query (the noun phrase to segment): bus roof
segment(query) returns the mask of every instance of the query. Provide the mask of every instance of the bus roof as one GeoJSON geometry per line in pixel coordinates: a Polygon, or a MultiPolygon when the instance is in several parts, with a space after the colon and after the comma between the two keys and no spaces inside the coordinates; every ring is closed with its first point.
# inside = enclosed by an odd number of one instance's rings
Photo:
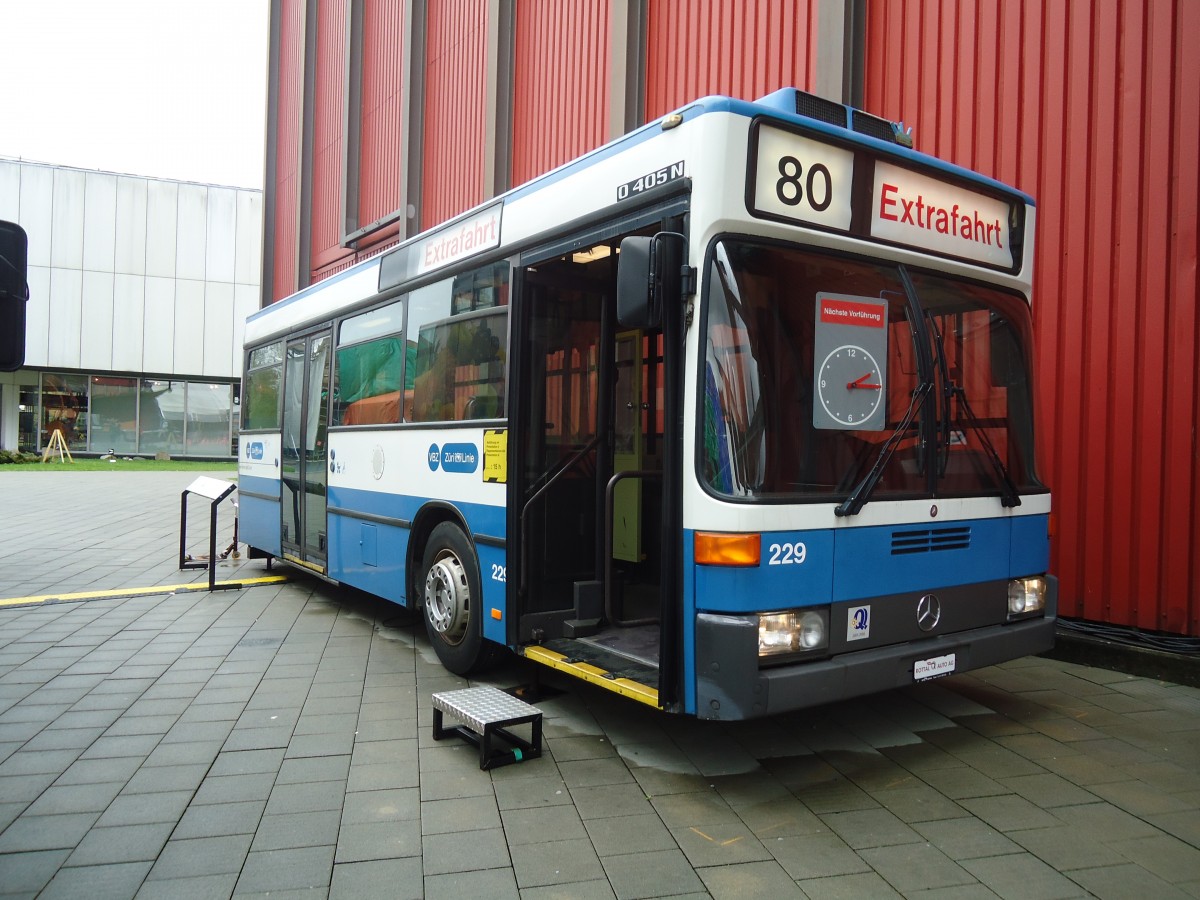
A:
{"type": "MultiPolygon", "coordinates": [[[[368,291],[364,289],[389,257],[402,256],[415,247],[460,228],[518,200],[527,199],[580,171],[623,153],[680,124],[717,112],[751,119],[768,119],[775,123],[792,124],[819,135],[825,135],[841,143],[860,146],[877,157],[890,157],[892,161],[905,162],[932,174],[944,174],[960,182],[977,185],[987,191],[1001,194],[1032,208],[1035,204],[1031,195],[989,177],[905,146],[902,126],[794,88],[783,88],[752,102],[720,95],[704,96],[606,144],[402,242],[250,315],[248,324],[299,303],[321,291],[323,307],[336,306],[343,293],[348,302],[372,296],[379,290],[378,280],[368,291]]],[[[498,211],[495,238],[482,249],[500,246],[498,211]]],[[[256,340],[255,329],[249,328],[246,339],[256,340]]],[[[309,318],[295,309],[297,320],[309,318]]]]}

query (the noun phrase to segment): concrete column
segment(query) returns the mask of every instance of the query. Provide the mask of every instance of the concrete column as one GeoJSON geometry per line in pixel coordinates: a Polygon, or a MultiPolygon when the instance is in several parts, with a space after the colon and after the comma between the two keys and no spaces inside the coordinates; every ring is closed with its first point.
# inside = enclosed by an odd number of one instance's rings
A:
{"type": "Polygon", "coordinates": [[[0,377],[0,425],[0,449],[7,450],[18,450],[19,430],[19,384],[17,384],[15,375],[6,374],[0,377]]]}
{"type": "Polygon", "coordinates": [[[832,101],[854,105],[861,103],[861,98],[856,96],[856,85],[861,84],[861,74],[855,70],[862,66],[861,53],[858,49],[860,38],[859,34],[865,10],[864,0],[817,0],[817,54],[814,93],[832,101]]]}

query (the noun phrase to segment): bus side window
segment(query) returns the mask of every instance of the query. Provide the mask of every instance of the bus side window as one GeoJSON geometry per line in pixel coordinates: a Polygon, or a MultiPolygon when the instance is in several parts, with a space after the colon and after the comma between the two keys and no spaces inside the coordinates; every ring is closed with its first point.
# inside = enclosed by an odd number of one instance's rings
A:
{"type": "Polygon", "coordinates": [[[417,344],[413,401],[410,417],[416,421],[459,421],[494,418],[502,416],[506,375],[506,352],[504,344],[508,311],[502,308],[484,315],[431,323],[421,329],[417,344]]]}
{"type": "Polygon", "coordinates": [[[241,428],[245,430],[268,429],[278,429],[280,422],[280,400],[283,364],[283,342],[277,342],[250,351],[245,378],[241,428]]]}
{"type": "Polygon", "coordinates": [[[404,379],[406,422],[464,421],[500,418],[505,414],[505,391],[507,379],[507,311],[509,263],[501,260],[420,289],[410,295],[406,332],[408,356],[404,379]]]}
{"type": "Polygon", "coordinates": [[[330,421],[331,426],[347,425],[390,424],[399,422],[404,344],[402,335],[403,301],[397,301],[344,320],[338,326],[338,345],[335,356],[333,394],[330,421]]]}

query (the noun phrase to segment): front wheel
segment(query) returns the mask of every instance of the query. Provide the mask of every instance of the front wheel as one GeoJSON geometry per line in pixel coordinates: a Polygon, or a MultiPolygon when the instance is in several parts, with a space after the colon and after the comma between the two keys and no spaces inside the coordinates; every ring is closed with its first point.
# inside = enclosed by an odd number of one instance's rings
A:
{"type": "Polygon", "coordinates": [[[482,592],[477,559],[473,548],[461,530],[452,523],[442,522],[432,530],[423,556],[421,589],[426,629],[430,641],[443,666],[457,675],[466,675],[486,665],[492,659],[491,644],[482,638],[482,592]]]}

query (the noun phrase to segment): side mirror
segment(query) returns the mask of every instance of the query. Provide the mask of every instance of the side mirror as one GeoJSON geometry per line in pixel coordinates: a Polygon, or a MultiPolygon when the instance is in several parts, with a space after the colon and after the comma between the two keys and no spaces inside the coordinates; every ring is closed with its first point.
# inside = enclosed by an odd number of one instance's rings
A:
{"type": "Polygon", "coordinates": [[[654,262],[654,237],[633,236],[622,239],[620,246],[617,285],[617,318],[620,326],[643,329],[656,327],[661,322],[661,291],[657,290],[654,262]]]}
{"type": "Polygon", "coordinates": [[[662,323],[664,303],[670,298],[678,299],[683,288],[681,264],[685,237],[677,232],[660,232],[652,237],[634,236],[624,238],[620,245],[617,286],[617,319],[620,326],[642,329],[658,328],[662,323]]]}
{"type": "Polygon", "coordinates": [[[25,345],[26,307],[29,296],[27,280],[27,260],[28,242],[26,232],[16,223],[0,221],[0,371],[15,371],[24,365],[25,345]]]}

